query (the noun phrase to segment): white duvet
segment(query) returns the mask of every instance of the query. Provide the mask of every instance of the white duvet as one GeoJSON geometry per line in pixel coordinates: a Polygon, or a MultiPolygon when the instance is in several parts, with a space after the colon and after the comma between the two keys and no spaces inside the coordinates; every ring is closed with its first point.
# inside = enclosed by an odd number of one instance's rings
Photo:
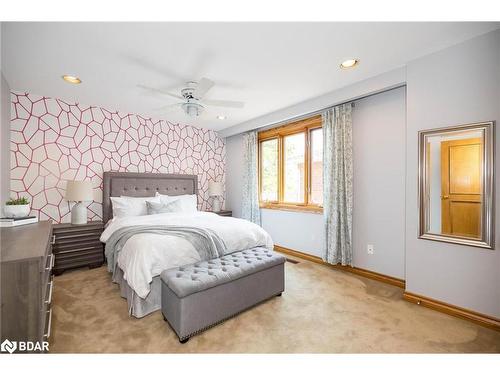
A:
{"type": "MultiPolygon", "coordinates": [[[[118,255],[117,263],[123,272],[124,277],[131,288],[142,298],[146,298],[150,291],[150,284],[153,278],[158,275],[164,270],[175,267],[193,263],[200,260],[200,256],[189,241],[178,237],[154,234],[138,234],[133,236],[127,241],[118,255]]],[[[115,230],[128,226],[158,224],[189,226],[214,230],[225,242],[228,253],[239,251],[254,247],[261,246],[273,250],[273,242],[269,234],[259,226],[246,220],[229,217],[223,217],[213,213],[202,212],[194,213],[168,213],[140,216],[116,218],[109,222],[100,239],[105,243],[115,230]]]]}

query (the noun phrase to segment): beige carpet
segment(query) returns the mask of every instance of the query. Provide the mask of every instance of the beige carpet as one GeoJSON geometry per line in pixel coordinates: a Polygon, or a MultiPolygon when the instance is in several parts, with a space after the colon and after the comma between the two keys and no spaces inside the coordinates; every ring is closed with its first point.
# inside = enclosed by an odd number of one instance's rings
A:
{"type": "Polygon", "coordinates": [[[119,296],[118,286],[112,283],[105,267],[90,270],[84,269],[68,272],[55,278],[53,323],[50,352],[93,353],[171,353],[184,352],[215,353],[355,353],[432,352],[500,352],[500,333],[402,300],[402,289],[302,260],[298,264],[286,263],[286,290],[281,298],[274,298],[244,313],[193,338],[186,345],[179,344],[176,336],[158,311],[140,320],[127,315],[127,302],[119,296]]]}

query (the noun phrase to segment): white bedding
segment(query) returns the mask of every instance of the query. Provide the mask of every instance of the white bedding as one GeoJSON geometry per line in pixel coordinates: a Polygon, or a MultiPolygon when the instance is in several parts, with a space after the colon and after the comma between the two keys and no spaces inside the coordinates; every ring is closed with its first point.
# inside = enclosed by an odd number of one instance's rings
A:
{"type": "MultiPolygon", "coordinates": [[[[127,241],[118,255],[117,263],[123,272],[123,276],[131,288],[142,298],[146,298],[150,291],[150,284],[153,278],[158,275],[164,270],[175,267],[193,263],[200,260],[199,254],[193,247],[190,242],[182,238],[171,236],[152,234],[138,234],[133,236],[127,241]]],[[[225,242],[228,253],[239,251],[258,246],[263,246],[273,250],[273,242],[269,234],[259,226],[246,220],[228,217],[223,217],[213,213],[202,212],[194,213],[166,213],[140,216],[116,218],[109,222],[100,239],[105,243],[114,231],[127,226],[159,224],[190,226],[214,230],[225,242]]]]}

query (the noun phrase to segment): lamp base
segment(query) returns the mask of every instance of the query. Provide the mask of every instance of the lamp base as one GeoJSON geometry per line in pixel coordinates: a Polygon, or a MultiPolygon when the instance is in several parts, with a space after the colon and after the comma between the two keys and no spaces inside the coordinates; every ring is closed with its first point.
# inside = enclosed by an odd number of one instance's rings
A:
{"type": "Polygon", "coordinates": [[[73,207],[71,211],[71,224],[77,225],[82,224],[87,224],[87,207],[81,202],[77,202],[73,207]]]}
{"type": "Polygon", "coordinates": [[[221,203],[219,199],[219,197],[214,197],[212,205],[212,211],[215,212],[220,212],[221,210],[221,203]]]}

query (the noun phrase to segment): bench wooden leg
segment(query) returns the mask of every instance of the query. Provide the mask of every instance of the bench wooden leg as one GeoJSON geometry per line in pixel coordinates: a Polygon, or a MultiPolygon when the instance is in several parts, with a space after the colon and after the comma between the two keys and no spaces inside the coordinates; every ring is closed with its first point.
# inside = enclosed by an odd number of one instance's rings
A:
{"type": "Polygon", "coordinates": [[[189,341],[189,337],[184,339],[179,339],[179,342],[182,344],[184,344],[188,342],[189,341]]]}

